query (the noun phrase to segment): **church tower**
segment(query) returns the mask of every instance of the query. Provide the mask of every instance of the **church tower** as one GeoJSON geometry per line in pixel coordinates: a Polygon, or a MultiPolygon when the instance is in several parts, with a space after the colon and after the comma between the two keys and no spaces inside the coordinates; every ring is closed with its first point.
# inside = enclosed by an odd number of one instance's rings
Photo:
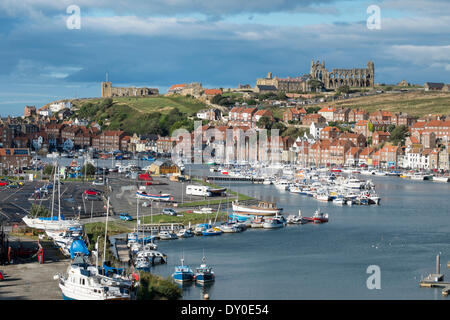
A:
{"type": "Polygon", "coordinates": [[[111,97],[112,97],[112,82],[102,82],[101,85],[101,94],[102,98],[111,97]]]}

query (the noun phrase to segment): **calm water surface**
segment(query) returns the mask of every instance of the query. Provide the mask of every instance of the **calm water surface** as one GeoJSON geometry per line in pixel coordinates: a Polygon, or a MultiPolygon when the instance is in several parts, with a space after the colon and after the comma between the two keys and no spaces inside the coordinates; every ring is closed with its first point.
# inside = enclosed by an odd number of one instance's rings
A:
{"type": "Polygon", "coordinates": [[[249,229],[243,233],[222,235],[215,237],[196,237],[159,243],[160,249],[169,255],[168,264],[155,267],[153,272],[169,277],[183,254],[186,263],[193,268],[200,264],[204,249],[209,264],[213,265],[216,276],[215,284],[204,288],[194,284],[183,287],[184,299],[200,299],[205,291],[213,299],[444,299],[441,295],[441,289],[419,288],[418,281],[435,269],[435,255],[441,251],[441,269],[444,274],[450,274],[446,266],[450,258],[450,227],[449,208],[450,184],[404,180],[396,177],[362,177],[363,179],[371,178],[375,184],[377,192],[382,199],[380,206],[337,206],[330,203],[321,203],[309,197],[278,190],[273,186],[245,183],[235,183],[231,185],[234,190],[257,198],[276,202],[279,206],[284,208],[283,214],[296,214],[300,208],[304,216],[311,216],[318,207],[330,215],[330,222],[322,225],[296,225],[276,230],[249,229]],[[366,272],[368,265],[378,265],[381,270],[381,290],[369,290],[365,284],[369,276],[366,272]]]}

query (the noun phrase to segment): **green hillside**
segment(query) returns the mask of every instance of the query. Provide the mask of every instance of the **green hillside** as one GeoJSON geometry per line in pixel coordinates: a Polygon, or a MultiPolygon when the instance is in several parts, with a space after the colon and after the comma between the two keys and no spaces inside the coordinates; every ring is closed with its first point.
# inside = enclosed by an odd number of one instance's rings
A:
{"type": "Polygon", "coordinates": [[[191,97],[177,96],[159,96],[157,97],[124,97],[106,98],[78,99],[72,100],[76,116],[98,122],[103,129],[114,130],[123,130],[129,133],[170,135],[176,129],[181,128],[185,128],[192,132],[194,123],[187,118],[207,106],[203,102],[191,97]]]}
{"type": "MultiPolygon", "coordinates": [[[[175,95],[173,96],[140,97],[116,97],[112,98],[113,104],[117,106],[126,105],[140,112],[145,113],[159,112],[165,114],[169,113],[171,109],[177,108],[181,112],[189,114],[192,114],[206,107],[204,103],[192,97],[188,97],[175,95]]],[[[71,101],[75,107],[80,107],[85,103],[89,102],[95,104],[101,103],[106,98],[96,98],[92,99],[76,99],[71,101]]]]}

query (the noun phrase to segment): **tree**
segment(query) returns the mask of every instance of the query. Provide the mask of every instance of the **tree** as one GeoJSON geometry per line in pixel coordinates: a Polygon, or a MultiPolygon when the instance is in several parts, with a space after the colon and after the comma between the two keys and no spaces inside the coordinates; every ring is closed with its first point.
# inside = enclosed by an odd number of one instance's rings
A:
{"type": "Polygon", "coordinates": [[[54,172],[54,166],[52,165],[47,165],[44,167],[43,174],[48,175],[52,175],[54,172]]]}
{"type": "Polygon", "coordinates": [[[401,126],[398,126],[392,131],[390,136],[389,141],[396,145],[403,142],[405,140],[406,136],[408,133],[408,127],[404,125],[399,125],[401,126]]]}
{"type": "Polygon", "coordinates": [[[82,168],[82,173],[83,175],[86,174],[86,176],[91,176],[95,175],[96,171],[96,168],[90,163],[86,163],[82,168]]]}
{"type": "Polygon", "coordinates": [[[370,122],[368,122],[368,129],[370,132],[374,132],[375,130],[375,129],[374,125],[370,122]]]}
{"type": "Polygon", "coordinates": [[[33,204],[30,210],[30,216],[35,217],[46,217],[50,216],[51,213],[49,209],[48,210],[45,206],[39,205],[37,205],[33,204]]]}
{"type": "Polygon", "coordinates": [[[282,136],[285,137],[287,136],[293,138],[295,141],[299,136],[303,136],[306,131],[310,131],[308,129],[304,128],[289,127],[283,132],[282,136]]]}
{"type": "Polygon", "coordinates": [[[270,117],[264,116],[262,116],[257,122],[256,124],[258,127],[259,128],[270,130],[272,128],[273,124],[273,122],[270,117]]]}

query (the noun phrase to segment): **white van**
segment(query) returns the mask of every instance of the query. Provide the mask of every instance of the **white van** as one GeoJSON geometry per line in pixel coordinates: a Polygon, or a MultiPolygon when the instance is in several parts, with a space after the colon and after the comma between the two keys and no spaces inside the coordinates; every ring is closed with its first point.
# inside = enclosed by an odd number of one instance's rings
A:
{"type": "Polygon", "coordinates": [[[186,188],[186,194],[189,195],[193,195],[210,197],[212,195],[210,191],[209,192],[210,188],[207,186],[202,186],[192,185],[188,185],[186,188]]]}

